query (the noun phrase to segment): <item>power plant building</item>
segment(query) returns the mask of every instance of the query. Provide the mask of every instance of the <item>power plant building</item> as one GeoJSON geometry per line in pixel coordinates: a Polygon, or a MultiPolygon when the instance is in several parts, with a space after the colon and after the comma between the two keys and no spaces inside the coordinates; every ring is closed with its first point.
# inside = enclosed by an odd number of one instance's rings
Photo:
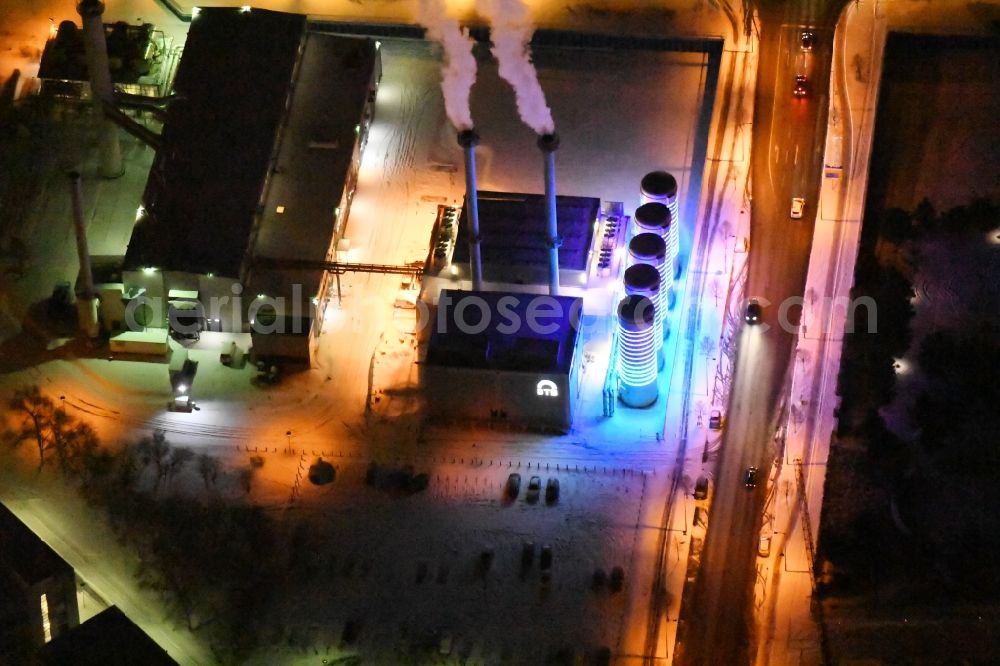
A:
{"type": "Polygon", "coordinates": [[[427,413],[432,418],[449,421],[497,422],[519,427],[566,432],[572,425],[572,405],[579,395],[578,348],[582,298],[567,296],[505,292],[442,290],[432,323],[427,355],[421,366],[427,413]]]}
{"type": "MultiPolygon", "coordinates": [[[[328,273],[324,264],[332,261],[347,220],[381,72],[378,45],[372,40],[310,31],[304,16],[256,9],[202,8],[192,21],[162,133],[162,146],[154,160],[123,264],[122,307],[111,304],[119,317],[131,298],[148,297],[147,327],[168,327],[170,312],[183,308],[202,330],[250,332],[258,357],[310,361],[326,307],[328,273]]],[[[106,327],[122,326],[111,311],[105,312],[106,327]]]]}
{"type": "MultiPolygon", "coordinates": [[[[544,195],[485,191],[477,191],[480,226],[480,247],[483,281],[489,288],[523,292],[548,293],[550,278],[550,254],[544,195]]],[[[601,211],[599,198],[578,196],[556,196],[558,232],[562,242],[558,250],[559,282],[563,287],[581,289],[587,287],[593,257],[594,235],[601,211]]],[[[437,292],[446,288],[471,287],[469,232],[469,211],[463,206],[453,240],[454,250],[451,257],[429,262],[425,288],[433,301],[437,292]]]]}

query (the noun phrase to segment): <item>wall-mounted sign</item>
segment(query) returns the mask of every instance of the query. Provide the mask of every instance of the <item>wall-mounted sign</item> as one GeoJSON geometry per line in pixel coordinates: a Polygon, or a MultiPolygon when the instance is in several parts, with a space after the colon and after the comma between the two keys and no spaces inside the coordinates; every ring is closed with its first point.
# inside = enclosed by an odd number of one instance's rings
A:
{"type": "Polygon", "coordinates": [[[536,392],[538,396],[553,397],[558,397],[559,393],[557,384],[551,380],[543,379],[538,382],[536,386],[536,392]]]}

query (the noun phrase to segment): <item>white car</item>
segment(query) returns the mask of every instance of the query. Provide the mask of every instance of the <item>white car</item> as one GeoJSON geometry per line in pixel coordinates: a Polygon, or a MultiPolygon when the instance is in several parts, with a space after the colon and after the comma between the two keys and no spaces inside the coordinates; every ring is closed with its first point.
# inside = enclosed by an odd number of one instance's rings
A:
{"type": "Polygon", "coordinates": [[[768,557],[770,553],[771,541],[773,537],[769,534],[763,534],[759,536],[758,549],[758,556],[763,557],[768,557]]]}
{"type": "Polygon", "coordinates": [[[800,197],[796,197],[791,199],[791,206],[790,217],[793,219],[801,219],[803,215],[805,203],[805,199],[800,197]]]}

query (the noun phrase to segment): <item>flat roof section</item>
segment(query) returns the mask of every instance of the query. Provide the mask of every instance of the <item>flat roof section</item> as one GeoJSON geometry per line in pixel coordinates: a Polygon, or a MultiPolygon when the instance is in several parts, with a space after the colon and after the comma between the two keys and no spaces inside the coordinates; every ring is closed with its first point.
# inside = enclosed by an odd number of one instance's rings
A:
{"type": "Polygon", "coordinates": [[[306,18],[300,15],[254,9],[246,13],[236,8],[205,8],[193,19],[175,81],[176,100],[169,105],[160,148],[152,165],[143,198],[145,213],[134,228],[125,259],[126,270],[152,266],[162,269],[236,277],[248,248],[251,228],[292,83],[294,70],[306,28],[306,18]]]}
{"type": "Polygon", "coordinates": [[[430,323],[433,327],[425,364],[438,366],[531,372],[554,372],[568,374],[571,368],[582,311],[582,299],[575,297],[505,292],[442,290],[438,314],[430,323]]]}
{"type": "Polygon", "coordinates": [[[116,664],[142,664],[146,666],[175,666],[177,662],[116,606],[111,606],[70,631],[64,633],[47,644],[42,650],[43,662],[47,664],[111,665],[116,664]]]}
{"type": "MultiPolygon", "coordinates": [[[[485,272],[490,272],[488,267],[521,266],[547,268],[549,254],[544,198],[541,194],[508,193],[485,191],[478,191],[481,244],[481,254],[485,272]]],[[[587,270],[587,253],[591,247],[594,230],[593,225],[601,208],[598,198],[560,195],[556,197],[558,234],[563,240],[559,250],[559,267],[564,270],[587,270]]],[[[467,211],[463,206],[459,224],[453,262],[466,264],[469,260],[467,211]]]]}
{"type": "Polygon", "coordinates": [[[0,503],[0,563],[14,571],[23,583],[30,586],[61,573],[72,573],[72,567],[66,562],[11,511],[0,503]]]}
{"type": "MultiPolygon", "coordinates": [[[[373,40],[310,32],[307,36],[294,92],[286,119],[278,152],[277,167],[270,177],[252,256],[303,261],[325,262],[334,233],[337,211],[352,165],[352,158],[371,84],[378,68],[378,51],[373,40]]],[[[271,295],[291,295],[291,282],[283,284],[279,273],[269,277],[259,288],[271,295]]],[[[323,273],[318,270],[307,276],[296,270],[293,278],[301,284],[308,297],[314,296],[323,273]]],[[[251,283],[257,279],[255,270],[251,283]]]]}

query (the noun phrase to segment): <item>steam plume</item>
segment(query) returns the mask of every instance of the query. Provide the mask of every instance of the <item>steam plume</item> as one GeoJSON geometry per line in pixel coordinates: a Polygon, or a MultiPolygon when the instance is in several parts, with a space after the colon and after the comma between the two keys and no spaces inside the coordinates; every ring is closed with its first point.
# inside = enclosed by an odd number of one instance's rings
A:
{"type": "Polygon", "coordinates": [[[518,111],[521,119],[539,135],[554,133],[554,122],[537,77],[537,73],[531,61],[528,45],[533,31],[527,8],[521,0],[478,0],[477,7],[491,23],[492,52],[498,63],[499,73],[514,89],[518,111]]]}
{"type": "Polygon", "coordinates": [[[445,63],[442,69],[442,90],[445,103],[445,110],[449,119],[458,130],[471,129],[473,125],[469,102],[470,92],[476,76],[477,64],[472,52],[473,42],[467,31],[460,28],[457,20],[446,15],[444,0],[418,0],[418,22],[426,27],[428,38],[440,43],[444,49],[445,63]]]}

